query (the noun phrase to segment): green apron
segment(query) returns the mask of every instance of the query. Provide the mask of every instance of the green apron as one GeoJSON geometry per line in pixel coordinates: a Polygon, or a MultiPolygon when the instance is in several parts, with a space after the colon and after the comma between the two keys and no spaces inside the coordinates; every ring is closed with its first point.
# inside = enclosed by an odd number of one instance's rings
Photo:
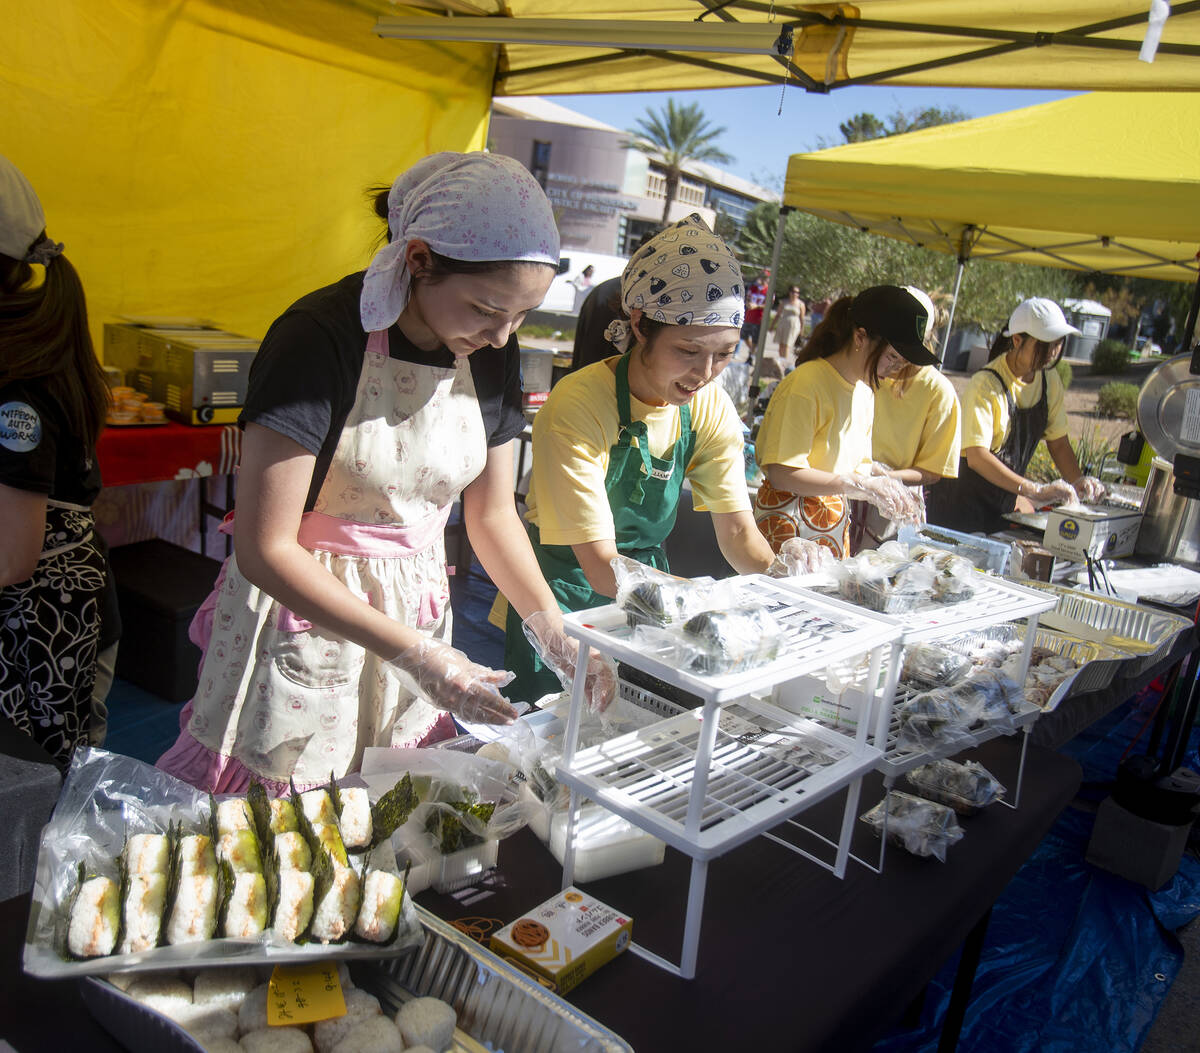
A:
{"type": "MultiPolygon", "coordinates": [[[[616,393],[620,429],[616,443],[610,449],[605,491],[614,521],[617,552],[662,571],[669,570],[663,544],[674,526],[682,486],[695,443],[689,404],[680,407],[680,435],[667,459],[650,456],[645,421],[632,421],[628,377],[629,353],[624,354],[616,365],[616,393]]],[[[612,599],[593,591],[570,546],[543,545],[537,526],[528,526],[534,551],[551,590],[563,611],[578,611],[609,604],[612,599]]],[[[517,676],[504,692],[515,701],[533,701],[562,689],[554,672],[545,667],[524,636],[519,615],[509,604],[506,625],[505,667],[517,676]]]]}

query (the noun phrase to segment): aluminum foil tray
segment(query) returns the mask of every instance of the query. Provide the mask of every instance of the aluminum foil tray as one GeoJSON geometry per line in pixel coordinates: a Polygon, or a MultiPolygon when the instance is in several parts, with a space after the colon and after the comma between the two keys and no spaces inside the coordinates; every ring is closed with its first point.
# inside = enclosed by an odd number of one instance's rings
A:
{"type": "Polygon", "coordinates": [[[1192,621],[1182,616],[1091,592],[1048,583],[1028,582],[1026,586],[1046,591],[1056,597],[1056,607],[1042,616],[1043,626],[1080,639],[1101,644],[1124,655],[1125,662],[1120,671],[1122,675],[1133,677],[1152,667],[1165,656],[1181,633],[1192,628],[1192,621]]]}
{"type": "MultiPolygon", "coordinates": [[[[458,1016],[458,1030],[468,1037],[452,1046],[453,1053],[485,1049],[498,1053],[632,1053],[632,1048],[609,1030],[428,911],[417,907],[426,935],[422,948],[402,958],[349,963],[355,984],[379,998],[384,1013],[393,1016],[403,1003],[414,996],[434,996],[453,1005],[458,1016]]],[[[104,980],[91,977],[80,980],[81,995],[91,1014],[128,1050],[161,1053],[203,1053],[204,1046],[167,1017],[134,1000],[104,980]]]]}

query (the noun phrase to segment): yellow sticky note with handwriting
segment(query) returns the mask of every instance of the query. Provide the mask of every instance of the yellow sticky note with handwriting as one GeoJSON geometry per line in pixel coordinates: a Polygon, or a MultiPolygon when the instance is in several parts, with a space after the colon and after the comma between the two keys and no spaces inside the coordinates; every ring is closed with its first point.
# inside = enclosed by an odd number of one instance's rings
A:
{"type": "Polygon", "coordinates": [[[298,965],[279,965],[274,968],[269,984],[267,1007],[267,1018],[269,1026],[294,1026],[341,1016],[347,1012],[335,962],[329,961],[298,965]]]}

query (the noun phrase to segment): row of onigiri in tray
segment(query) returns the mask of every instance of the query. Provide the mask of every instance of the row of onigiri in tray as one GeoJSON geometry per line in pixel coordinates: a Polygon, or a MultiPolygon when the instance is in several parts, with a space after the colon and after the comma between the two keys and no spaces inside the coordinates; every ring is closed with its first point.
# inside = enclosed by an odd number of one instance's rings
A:
{"type": "Polygon", "coordinates": [[[186,829],[181,821],[171,824],[167,833],[141,833],[130,836],[106,872],[89,873],[81,862],[78,881],[65,909],[59,950],[67,959],[85,959],[199,942],[218,937],[249,939],[262,937],[268,930],[286,943],[332,943],[354,938],[381,944],[390,942],[399,931],[405,881],[396,871],[395,855],[388,839],[407,820],[421,797],[407,774],[373,805],[362,787],[340,788],[332,778],[328,786],[272,800],[257,782],[244,798],[210,799],[207,829],[186,829]]]}

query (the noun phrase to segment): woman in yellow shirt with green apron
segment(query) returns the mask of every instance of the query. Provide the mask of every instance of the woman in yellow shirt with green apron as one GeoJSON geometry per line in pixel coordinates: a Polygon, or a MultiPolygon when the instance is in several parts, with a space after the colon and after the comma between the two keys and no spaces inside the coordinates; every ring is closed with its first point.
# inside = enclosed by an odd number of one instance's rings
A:
{"type": "MultiPolygon", "coordinates": [[[[528,517],[534,549],[550,588],[564,610],[582,610],[610,603],[617,587],[610,561],[619,554],[664,571],[668,567],[663,545],[673,527],[685,477],[691,481],[696,507],[711,511],[720,550],[735,570],[743,573],[767,570],[774,555],[756,528],[745,482],[742,426],[730,399],[713,381],[733,358],[742,320],[744,292],[740,267],[726,245],[695,214],[664,230],[631,259],[622,277],[621,299],[630,320],[612,323],[607,334],[622,356],[598,362],[561,380],[534,419],[532,480],[528,517]]],[[[517,675],[508,690],[510,698],[532,701],[559,688],[557,680],[526,641],[518,615],[507,614],[505,667],[517,675]]]]}

